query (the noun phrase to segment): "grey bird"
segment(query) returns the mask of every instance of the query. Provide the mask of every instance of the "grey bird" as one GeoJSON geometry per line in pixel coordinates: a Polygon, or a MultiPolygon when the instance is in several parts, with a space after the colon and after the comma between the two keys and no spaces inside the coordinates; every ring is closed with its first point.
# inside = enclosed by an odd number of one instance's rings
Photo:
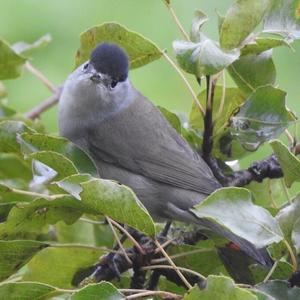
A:
{"type": "Polygon", "coordinates": [[[129,59],[124,50],[115,44],[103,43],[95,48],[91,54],[89,61],[78,67],[67,79],[59,102],[59,124],[60,134],[73,142],[90,155],[96,165],[101,178],[116,180],[125,185],[130,186],[156,221],[176,220],[188,223],[195,223],[205,227],[225,237],[237,245],[247,254],[263,265],[271,266],[272,261],[265,249],[258,249],[248,241],[237,236],[217,225],[205,219],[199,219],[189,211],[192,206],[199,203],[210,194],[221,186],[206,163],[176,131],[168,122],[161,113],[158,108],[134,88],[128,77],[129,59]]]}

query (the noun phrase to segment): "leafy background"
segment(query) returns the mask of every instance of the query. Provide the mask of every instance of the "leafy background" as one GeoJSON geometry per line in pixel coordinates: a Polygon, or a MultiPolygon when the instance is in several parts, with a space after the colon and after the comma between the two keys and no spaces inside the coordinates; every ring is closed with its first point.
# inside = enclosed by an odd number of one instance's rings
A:
{"type": "MultiPolygon", "coordinates": [[[[75,271],[91,264],[104,253],[103,248],[75,245],[70,248],[48,242],[22,241],[12,240],[17,238],[49,240],[49,232],[41,230],[42,226],[64,220],[56,225],[57,241],[111,246],[112,237],[110,231],[97,226],[98,230],[107,232],[95,232],[91,237],[92,227],[81,220],[71,226],[84,212],[92,216],[100,213],[133,227],[150,236],[154,235],[155,229],[150,217],[130,190],[115,183],[77,174],[82,172],[95,173],[92,164],[83,166],[84,154],[63,139],[42,135],[17,122],[7,122],[0,125],[1,170],[15,180],[10,188],[0,184],[1,199],[5,201],[1,213],[11,210],[6,221],[0,224],[0,239],[1,263],[0,277],[5,278],[25,264],[23,280],[37,280],[58,287],[56,288],[38,283],[7,283],[1,286],[2,296],[11,293],[18,294],[18,289],[22,290],[23,299],[64,292],[61,288],[69,288],[74,285],[71,279],[75,271]],[[34,177],[30,184],[31,193],[23,191],[31,178],[30,165],[32,160],[34,177]],[[41,178],[51,194],[47,195],[38,190],[41,178]],[[43,162],[56,170],[55,183],[49,184],[54,179],[52,171],[40,162],[43,162]],[[107,210],[106,201],[111,201],[113,205],[107,210]],[[81,202],[77,201],[82,187],[81,202]],[[96,240],[101,235],[101,243],[96,240]],[[9,168],[12,163],[15,168],[9,168]]],[[[0,34],[11,43],[22,40],[30,43],[49,31],[55,41],[35,55],[34,65],[43,71],[55,84],[60,84],[74,67],[75,50],[79,45],[78,33],[104,21],[117,21],[153,40],[162,48],[166,48],[172,53],[171,44],[179,35],[168,13],[160,1],[125,1],[69,1],[45,3],[14,1],[2,1],[3,6],[0,15],[2,24],[0,34]],[[153,26],[154,15],[159,26],[153,26]]],[[[276,263],[270,275],[272,279],[286,279],[297,268],[291,244],[298,255],[300,251],[299,195],[289,206],[279,210],[283,198],[279,180],[267,181],[260,185],[253,183],[249,186],[258,205],[252,204],[248,190],[235,188],[217,191],[194,209],[195,215],[215,218],[229,230],[249,240],[259,247],[275,242],[269,249],[276,263]],[[221,215],[214,215],[222,205],[232,205],[233,209],[221,215]],[[241,226],[242,220],[249,211],[254,215],[241,226]],[[267,191],[273,193],[273,198],[263,193],[267,191]],[[245,211],[237,208],[242,204],[245,211]]],[[[190,96],[175,73],[165,61],[161,60],[130,73],[135,86],[157,104],[179,112],[188,112],[191,105],[190,96]]],[[[257,285],[252,292],[237,286],[230,278],[212,275],[207,278],[206,290],[191,289],[184,299],[211,299],[226,286],[226,295],[240,299],[257,299],[254,295],[258,290],[277,295],[286,293],[294,300],[299,297],[299,289],[288,289],[287,282],[273,281],[257,285]]],[[[274,50],[280,88],[288,91],[288,106],[298,114],[297,101],[297,73],[299,58],[285,46],[274,50]]],[[[48,95],[32,76],[26,74],[13,82],[5,81],[9,93],[10,105],[20,111],[26,111],[48,95]]],[[[271,86],[259,88],[234,118],[238,119],[251,113],[251,104],[255,107],[254,112],[263,112],[267,108],[269,114],[279,114],[282,122],[290,121],[290,116],[281,106],[285,93],[271,86]],[[264,106],[257,103],[258,95],[268,97],[264,106]],[[273,107],[269,103],[279,101],[273,107]]],[[[209,15],[212,21],[204,26],[205,33],[213,38],[217,38],[215,7],[223,14],[232,1],[204,1],[174,1],[173,5],[185,27],[189,28],[194,9],[199,8],[209,15]]],[[[264,156],[272,149],[279,157],[279,162],[285,174],[285,182],[288,187],[299,178],[300,161],[277,139],[244,159],[242,165],[264,156]]],[[[200,246],[204,263],[196,256],[177,264],[197,269],[196,262],[212,267],[204,261],[213,262],[214,270],[201,269],[204,275],[226,273],[215,257],[214,245],[204,243],[200,246]]],[[[111,294],[118,299],[118,291],[107,282],[81,289],[71,299],[83,299],[96,293],[106,299],[111,294]]],[[[53,108],[42,117],[49,132],[57,132],[56,112],[53,108]]],[[[257,283],[270,276],[258,265],[251,265],[251,282],[257,283]]],[[[225,96],[235,95],[234,101],[239,101],[239,94],[232,88],[225,96]]],[[[162,109],[167,116],[178,125],[178,121],[174,115],[162,109]]],[[[171,248],[167,250],[176,253],[189,249],[184,247],[175,250],[171,248]]],[[[215,98],[217,104],[221,95],[217,87],[215,98]]],[[[190,78],[194,83],[194,89],[199,90],[194,78],[190,78]]],[[[199,96],[201,102],[205,102],[204,93],[199,96]]],[[[298,191],[300,187],[294,184],[293,188],[298,191]]],[[[232,82],[227,77],[227,87],[232,82]]],[[[5,177],[3,183],[11,184],[5,177]]],[[[292,45],[297,51],[297,42],[292,45]]],[[[259,299],[270,299],[261,295],[259,299]]]]}

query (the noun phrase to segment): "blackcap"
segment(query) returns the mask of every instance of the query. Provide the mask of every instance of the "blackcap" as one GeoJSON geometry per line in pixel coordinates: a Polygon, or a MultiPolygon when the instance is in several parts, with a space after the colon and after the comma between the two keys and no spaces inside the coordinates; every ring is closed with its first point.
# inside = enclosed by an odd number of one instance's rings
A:
{"type": "Polygon", "coordinates": [[[66,80],[59,104],[59,122],[60,134],[73,142],[89,154],[95,163],[101,178],[116,180],[132,188],[135,193],[154,219],[158,221],[169,220],[177,220],[189,223],[195,223],[205,227],[225,237],[237,245],[246,253],[264,266],[272,263],[265,249],[258,249],[248,241],[233,234],[222,227],[206,219],[199,219],[189,211],[192,206],[199,203],[211,193],[221,186],[206,163],[176,131],[168,122],[157,107],[153,105],[150,101],[134,88],[128,77],[129,60],[125,51],[115,44],[102,43],[93,50],[89,60],[77,68],[66,80]]]}

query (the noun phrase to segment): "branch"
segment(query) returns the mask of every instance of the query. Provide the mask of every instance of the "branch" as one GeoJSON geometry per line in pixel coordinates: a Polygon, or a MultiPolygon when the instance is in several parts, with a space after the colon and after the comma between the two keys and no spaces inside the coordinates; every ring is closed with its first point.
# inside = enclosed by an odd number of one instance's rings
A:
{"type": "Polygon", "coordinates": [[[55,93],[56,94],[54,94],[45,100],[29,111],[24,114],[25,117],[33,120],[40,117],[41,114],[46,111],[57,103],[58,103],[62,91],[62,87],[58,87],[55,93]]]}

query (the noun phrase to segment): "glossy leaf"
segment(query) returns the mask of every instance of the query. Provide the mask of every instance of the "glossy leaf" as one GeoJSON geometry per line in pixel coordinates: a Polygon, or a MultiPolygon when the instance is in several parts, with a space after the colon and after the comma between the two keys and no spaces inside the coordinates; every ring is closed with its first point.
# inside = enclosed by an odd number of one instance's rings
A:
{"type": "Polygon", "coordinates": [[[153,236],[155,235],[155,229],[153,221],[151,217],[143,205],[138,199],[131,189],[114,181],[99,179],[94,179],[81,184],[83,191],[80,193],[81,201],[88,209],[96,214],[101,214],[106,215],[119,222],[130,226],[148,235],[153,236]]]}
{"type": "Polygon", "coordinates": [[[129,30],[125,27],[117,23],[104,23],[101,25],[93,27],[81,34],[80,39],[80,47],[77,52],[75,61],[77,66],[88,60],[93,49],[99,44],[103,42],[108,42],[117,44],[125,50],[126,50],[130,60],[130,66],[132,69],[140,67],[160,58],[162,55],[162,51],[151,41],[137,33],[129,30]]]}
{"type": "Polygon", "coordinates": [[[263,31],[265,32],[282,35],[284,37],[288,40],[292,41],[300,38],[300,4],[298,0],[274,0],[271,8],[264,20],[263,31]]]}
{"type": "Polygon", "coordinates": [[[268,281],[264,283],[262,283],[256,286],[257,289],[263,292],[277,300],[295,300],[300,299],[300,288],[296,287],[290,287],[289,283],[286,281],[276,280],[272,280],[274,281],[268,281]]]}
{"type": "Polygon", "coordinates": [[[39,232],[45,225],[54,224],[59,221],[63,220],[67,224],[72,224],[81,216],[84,211],[82,203],[74,198],[66,195],[64,196],[55,196],[50,200],[39,198],[29,203],[20,203],[11,210],[5,223],[0,223],[0,238],[10,238],[21,235],[27,232],[39,232]]]}
{"type": "Polygon", "coordinates": [[[257,89],[248,97],[245,103],[241,106],[239,111],[231,119],[231,134],[242,144],[244,148],[250,151],[255,151],[262,143],[278,136],[294,121],[294,116],[287,109],[285,104],[286,92],[268,85],[257,89]]]}
{"type": "Polygon", "coordinates": [[[239,58],[239,50],[235,49],[230,51],[224,51],[219,47],[217,43],[209,39],[203,35],[201,36],[200,42],[196,43],[185,41],[173,41],[173,49],[176,55],[177,62],[183,70],[187,72],[195,75],[200,78],[203,75],[211,75],[217,73],[227,67],[239,58]]]}
{"type": "Polygon", "coordinates": [[[249,290],[238,287],[231,278],[223,276],[218,276],[210,275],[207,279],[206,287],[204,289],[200,290],[198,286],[193,287],[183,298],[185,300],[210,300],[214,299],[231,300],[233,299],[238,300],[257,300],[257,297],[250,292],[249,290]]]}
{"type": "Polygon", "coordinates": [[[84,300],[88,299],[99,300],[109,300],[107,299],[116,300],[124,300],[127,298],[117,290],[112,284],[108,282],[103,281],[97,284],[91,284],[84,287],[83,288],[76,292],[71,296],[71,300],[84,300]]]}
{"type": "Polygon", "coordinates": [[[243,238],[254,244],[257,248],[261,248],[275,242],[276,243],[282,240],[283,234],[277,222],[268,211],[263,208],[252,203],[251,195],[249,191],[243,188],[222,188],[213,193],[202,202],[190,210],[199,218],[205,218],[221,226],[226,230],[231,232],[238,236],[243,238]]]}
{"type": "Polygon", "coordinates": [[[57,247],[59,248],[51,247],[47,248],[35,255],[28,265],[28,270],[23,277],[23,280],[28,281],[36,281],[53,285],[62,288],[69,288],[73,287],[72,281],[75,273],[81,269],[94,264],[98,262],[100,256],[105,253],[101,250],[91,247],[84,247],[73,245],[75,246],[57,247]]]}
{"type": "Polygon", "coordinates": [[[200,41],[201,36],[200,31],[202,26],[208,21],[208,17],[201,11],[200,10],[196,10],[194,14],[194,19],[192,23],[190,34],[191,41],[196,43],[200,41]]]}
{"type": "Polygon", "coordinates": [[[289,241],[291,241],[291,237],[293,229],[300,215],[300,195],[297,196],[297,197],[293,199],[292,203],[282,208],[276,216],[276,218],[284,234],[285,238],[289,241]]]}
{"type": "Polygon", "coordinates": [[[263,17],[270,5],[271,0],[236,0],[234,4],[229,8],[223,21],[221,26],[220,33],[220,42],[221,46],[225,49],[230,49],[237,48],[257,26],[261,21],[263,17]]]}
{"type": "Polygon", "coordinates": [[[298,183],[300,180],[300,161],[293,153],[289,151],[288,147],[278,140],[274,140],[270,142],[271,146],[278,159],[280,165],[282,169],[284,175],[284,179],[287,186],[290,187],[293,183],[297,181],[298,183]]]}
{"type": "Polygon", "coordinates": [[[97,175],[97,171],[95,166],[89,156],[75,145],[66,139],[61,137],[57,137],[49,135],[35,133],[35,134],[26,133],[21,135],[19,139],[24,154],[28,154],[39,151],[52,151],[57,152],[65,156],[72,161],[80,173],[88,173],[93,175],[97,175]]]}
{"type": "Polygon", "coordinates": [[[38,151],[40,152],[35,152],[29,155],[30,159],[39,161],[57,172],[55,179],[60,180],[68,176],[78,173],[78,171],[72,161],[67,158],[61,154],[53,151],[38,151]]]}
{"type": "Polygon", "coordinates": [[[0,40],[0,80],[5,79],[11,79],[16,78],[20,76],[22,72],[22,68],[26,60],[25,58],[17,54],[4,40],[0,40]]]}
{"type": "Polygon", "coordinates": [[[280,37],[270,37],[258,36],[253,40],[246,44],[241,50],[241,54],[242,56],[249,55],[258,54],[274,48],[280,46],[284,45],[290,47],[289,43],[284,39],[280,37]]]}
{"type": "Polygon", "coordinates": [[[242,56],[242,57],[229,66],[228,71],[230,75],[233,79],[239,88],[243,91],[246,96],[250,94],[256,90],[259,87],[267,85],[272,85],[275,83],[276,75],[276,71],[274,63],[272,59],[272,50],[268,50],[258,54],[242,56]]]}
{"type": "Polygon", "coordinates": [[[82,191],[83,190],[80,184],[84,182],[89,181],[93,179],[89,174],[75,174],[68,177],[67,177],[60,181],[53,183],[55,184],[60,188],[74,197],[79,200],[81,199],[80,196],[80,194],[82,191]]]}
{"type": "MultiPolygon", "coordinates": [[[[43,249],[49,244],[36,241],[24,240],[16,240],[14,241],[0,241],[0,280],[6,279],[17,271],[29,261],[35,254],[43,249]]],[[[1,294],[1,288],[0,290],[0,296],[1,294]]]]}

